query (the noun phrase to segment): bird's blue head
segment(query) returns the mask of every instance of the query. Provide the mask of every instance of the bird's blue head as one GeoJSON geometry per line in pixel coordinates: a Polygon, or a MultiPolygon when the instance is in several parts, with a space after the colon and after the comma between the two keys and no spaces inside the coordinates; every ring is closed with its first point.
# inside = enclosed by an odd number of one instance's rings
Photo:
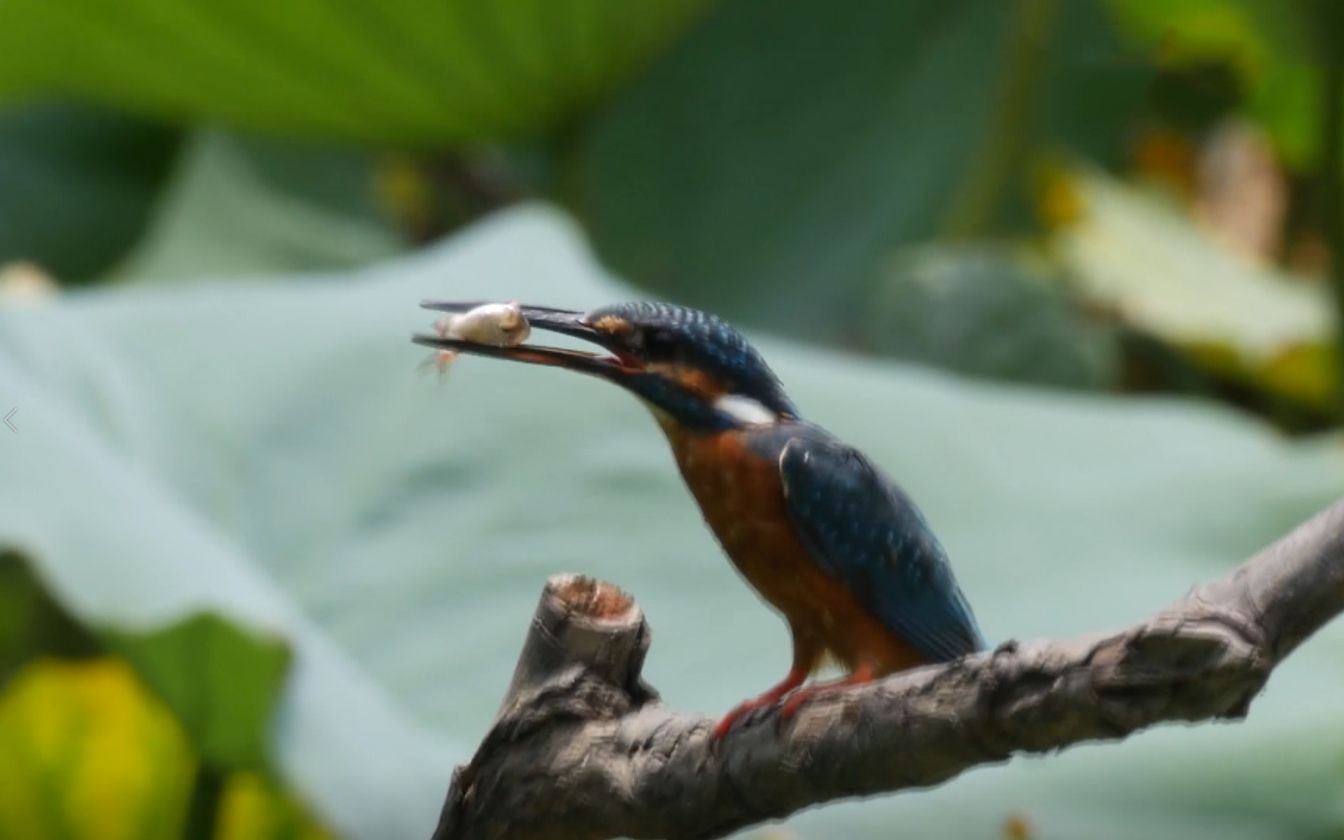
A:
{"type": "MultiPolygon", "coordinates": [[[[686,307],[656,302],[629,302],[581,312],[524,305],[521,310],[531,327],[583,339],[601,346],[606,354],[529,345],[497,346],[441,336],[416,336],[416,342],[437,348],[565,368],[611,380],[642,398],[664,422],[672,422],[688,430],[708,431],[767,424],[797,418],[797,411],[763,358],[737,330],[715,315],[686,307]]],[[[426,308],[457,313],[467,312],[479,303],[425,302],[426,308]]]]}

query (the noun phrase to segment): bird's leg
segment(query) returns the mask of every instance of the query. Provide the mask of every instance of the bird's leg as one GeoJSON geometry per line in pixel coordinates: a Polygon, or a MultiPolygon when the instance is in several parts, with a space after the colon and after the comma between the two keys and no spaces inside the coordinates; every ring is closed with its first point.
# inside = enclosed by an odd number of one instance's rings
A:
{"type": "Polygon", "coordinates": [[[736,722],[746,715],[756,710],[772,706],[790,692],[801,686],[820,658],[820,648],[809,640],[801,639],[795,632],[793,646],[793,663],[787,675],[782,681],[759,696],[742,702],[725,714],[715,727],[711,736],[711,741],[719,741],[728,733],[736,722]]]}
{"type": "Polygon", "coordinates": [[[758,697],[744,701],[727,712],[714,728],[712,735],[713,740],[718,740],[724,737],[736,722],[744,716],[754,711],[771,706],[787,694],[802,685],[809,671],[808,669],[802,669],[795,665],[781,682],[769,689],[758,697]]]}
{"type": "Polygon", "coordinates": [[[790,720],[806,702],[820,695],[871,682],[875,677],[875,672],[872,666],[866,663],[861,663],[847,676],[838,680],[813,685],[796,691],[782,706],[779,715],[779,720],[781,724],[790,720]]]}

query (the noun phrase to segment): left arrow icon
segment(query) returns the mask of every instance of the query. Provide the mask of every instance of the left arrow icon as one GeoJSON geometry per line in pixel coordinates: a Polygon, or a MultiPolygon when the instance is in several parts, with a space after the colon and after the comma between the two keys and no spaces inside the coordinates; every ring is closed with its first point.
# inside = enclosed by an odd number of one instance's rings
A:
{"type": "Polygon", "coordinates": [[[3,421],[9,428],[12,432],[17,433],[17,429],[12,420],[19,410],[16,405],[8,414],[4,416],[3,421]]]}

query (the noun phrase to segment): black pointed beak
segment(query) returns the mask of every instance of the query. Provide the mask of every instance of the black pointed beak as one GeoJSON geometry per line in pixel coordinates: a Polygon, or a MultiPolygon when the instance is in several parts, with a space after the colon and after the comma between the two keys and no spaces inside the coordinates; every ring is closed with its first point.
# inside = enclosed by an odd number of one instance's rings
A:
{"type": "MultiPolygon", "coordinates": [[[[412,339],[415,343],[437,349],[539,365],[553,366],[614,380],[642,371],[642,365],[634,358],[620,351],[612,337],[595,329],[584,321],[584,313],[570,310],[523,305],[520,312],[531,328],[577,338],[597,345],[610,352],[600,353],[528,344],[501,346],[464,340],[446,335],[415,334],[412,339]]],[[[420,304],[423,308],[446,313],[462,314],[488,303],[426,300],[420,304]]]]}

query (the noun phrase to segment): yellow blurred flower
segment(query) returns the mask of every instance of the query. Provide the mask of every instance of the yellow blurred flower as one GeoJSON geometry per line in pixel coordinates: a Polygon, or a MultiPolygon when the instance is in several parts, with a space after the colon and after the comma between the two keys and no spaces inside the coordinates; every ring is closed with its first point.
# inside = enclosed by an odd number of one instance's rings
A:
{"type": "MultiPolygon", "coordinates": [[[[183,730],[167,708],[143,686],[131,668],[120,659],[72,660],[41,659],[31,663],[13,678],[0,697],[0,840],[166,840],[182,836],[198,762],[183,730]]],[[[214,835],[222,840],[324,840],[329,836],[307,811],[260,773],[234,773],[225,780],[214,835]]]]}
{"type": "Polygon", "coordinates": [[[178,837],[195,767],[184,733],[169,712],[146,691],[127,665],[113,658],[70,662],[45,659],[33,662],[11,680],[0,701],[0,803],[0,836],[38,840],[45,838],[88,838],[92,840],[123,840],[178,837]]]}
{"type": "Polygon", "coordinates": [[[325,840],[330,836],[309,815],[307,811],[287,797],[264,777],[254,773],[239,773],[232,776],[226,787],[220,810],[217,840],[325,840]]]}

